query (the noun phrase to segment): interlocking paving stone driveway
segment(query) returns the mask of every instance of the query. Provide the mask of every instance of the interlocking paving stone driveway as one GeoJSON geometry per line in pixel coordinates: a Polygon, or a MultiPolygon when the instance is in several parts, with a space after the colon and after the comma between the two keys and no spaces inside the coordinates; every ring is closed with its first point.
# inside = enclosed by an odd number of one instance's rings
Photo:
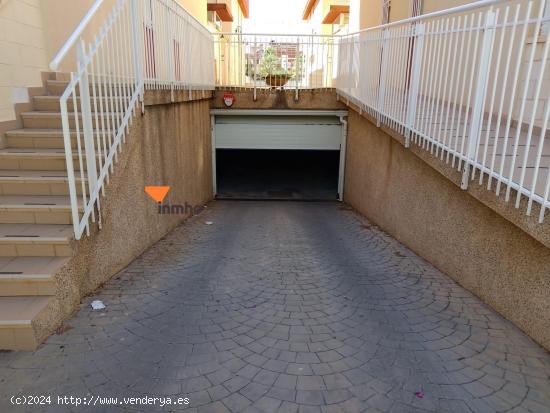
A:
{"type": "Polygon", "coordinates": [[[35,353],[0,353],[0,412],[20,411],[7,403],[6,395],[143,396],[187,396],[190,406],[136,406],[83,408],[43,407],[43,411],[175,411],[187,407],[190,411],[207,412],[445,412],[550,412],[550,356],[520,331],[429,264],[353,212],[336,203],[234,202],[215,202],[206,213],[192,219],[166,237],[109,282],[97,295],[86,300],[77,316],[68,322],[74,329],[52,337],[35,353]],[[90,310],[91,299],[102,299],[108,308],[99,312],[90,310]],[[423,391],[423,399],[414,394],[423,391]]]}

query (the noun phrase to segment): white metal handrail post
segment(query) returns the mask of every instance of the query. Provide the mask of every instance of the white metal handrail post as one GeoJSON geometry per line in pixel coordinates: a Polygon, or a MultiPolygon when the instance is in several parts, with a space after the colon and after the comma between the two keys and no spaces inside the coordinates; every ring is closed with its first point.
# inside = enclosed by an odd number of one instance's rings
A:
{"type": "MultiPolygon", "coordinates": [[[[84,143],[84,151],[86,158],[86,170],[89,188],[89,194],[93,193],[97,184],[97,177],[96,152],[95,148],[91,106],[88,73],[86,66],[86,58],[84,41],[80,40],[77,44],[77,62],[79,74],[79,80],[82,122],[84,143]]],[[[94,214],[92,213],[93,222],[95,222],[94,214]]],[[[77,107],[72,109],[76,111],[77,107]]]]}
{"type": "Polygon", "coordinates": [[[141,109],[141,113],[144,114],[144,82],[142,66],[142,60],[140,50],[139,32],[138,29],[139,25],[138,18],[137,4],[138,0],[131,0],[130,9],[131,7],[131,19],[133,48],[133,61],[135,69],[136,82],[136,86],[138,89],[140,97],[141,109]]]}
{"type": "Polygon", "coordinates": [[[495,34],[496,14],[493,10],[489,10],[486,14],[485,25],[483,31],[482,45],[478,69],[478,75],[476,84],[474,102],[469,132],[469,137],[466,158],[464,165],[461,187],[465,191],[468,187],[468,183],[471,169],[475,163],[475,159],[481,133],[481,127],[483,115],[484,103],[488,88],[489,74],[493,45],[495,34]]]}
{"type": "Polygon", "coordinates": [[[299,89],[298,78],[298,74],[300,51],[300,39],[298,36],[296,45],[295,70],[295,101],[299,101],[299,89]]]}
{"type": "MultiPolygon", "coordinates": [[[[348,60],[348,70],[346,74],[346,78],[348,85],[348,96],[351,96],[353,92],[352,84],[353,62],[353,52],[354,42],[350,39],[347,43],[347,56],[346,56],[348,60]]],[[[348,104],[349,102],[349,97],[348,99],[348,104]]]]}
{"type": "Polygon", "coordinates": [[[169,79],[170,87],[170,98],[172,103],[174,100],[174,93],[175,71],[174,52],[173,35],[171,21],[172,16],[170,8],[166,5],[164,9],[162,9],[165,16],[164,19],[166,42],[166,54],[168,62],[167,68],[169,72],[167,78],[169,79]]]}
{"type": "Polygon", "coordinates": [[[256,85],[257,79],[256,81],[257,73],[257,68],[258,70],[256,59],[257,61],[257,37],[255,34],[254,39],[254,49],[252,54],[253,60],[253,68],[254,66],[253,75],[253,101],[257,101],[257,83],[256,85]]]}
{"type": "Polygon", "coordinates": [[[421,23],[414,26],[414,31],[411,46],[413,50],[413,55],[411,61],[411,70],[407,108],[407,112],[405,136],[405,146],[410,148],[410,142],[412,133],[416,119],[417,111],[417,106],[422,70],[422,61],[424,45],[425,24],[421,23]]]}
{"type": "Polygon", "coordinates": [[[66,91],[60,100],[60,107],[64,144],[66,159],[67,176],[68,182],[72,221],[76,240],[80,239],[79,225],[80,221],[78,213],[78,206],[76,186],[74,171],[72,147],[71,146],[71,134],[68,117],[67,100],[68,93],[66,91]]]}
{"type": "Polygon", "coordinates": [[[377,108],[377,126],[380,127],[382,114],[384,110],[385,98],[386,87],[387,71],[389,48],[389,29],[383,29],[381,47],[382,48],[381,53],[380,78],[379,76],[379,90],[377,108]]]}

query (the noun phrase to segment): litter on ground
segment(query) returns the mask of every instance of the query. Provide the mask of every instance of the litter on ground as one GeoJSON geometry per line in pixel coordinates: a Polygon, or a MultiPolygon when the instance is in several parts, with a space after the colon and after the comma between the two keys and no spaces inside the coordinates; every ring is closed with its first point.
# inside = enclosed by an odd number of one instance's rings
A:
{"type": "Polygon", "coordinates": [[[98,300],[94,300],[91,304],[92,309],[94,310],[98,310],[105,309],[106,307],[102,301],[98,300]]]}

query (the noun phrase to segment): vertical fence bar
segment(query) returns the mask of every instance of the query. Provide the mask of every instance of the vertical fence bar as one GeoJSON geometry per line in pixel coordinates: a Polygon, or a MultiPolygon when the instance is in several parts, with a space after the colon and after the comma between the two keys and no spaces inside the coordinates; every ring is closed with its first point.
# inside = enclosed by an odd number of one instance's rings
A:
{"type": "Polygon", "coordinates": [[[478,66],[478,76],[470,126],[468,147],[465,161],[461,185],[462,190],[467,190],[471,168],[475,166],[475,157],[479,143],[483,113],[483,108],[488,86],[491,58],[495,31],[496,13],[490,9],[486,15],[480,58],[478,66]]]}
{"type": "Polygon", "coordinates": [[[295,62],[295,68],[294,72],[295,72],[294,76],[295,80],[295,100],[298,101],[299,97],[299,90],[298,75],[298,71],[299,65],[298,63],[300,47],[300,38],[298,35],[296,43],[295,62]]]}
{"type": "Polygon", "coordinates": [[[410,141],[412,132],[414,128],[416,117],[420,82],[422,74],[422,60],[424,45],[425,24],[418,24],[415,26],[414,33],[413,54],[411,70],[411,76],[408,99],[407,110],[405,138],[405,146],[410,148],[410,141]]]}
{"type": "Polygon", "coordinates": [[[93,135],[92,113],[91,111],[90,94],[87,69],[85,63],[85,47],[84,42],[82,39],[77,46],[77,53],[78,65],[81,71],[80,82],[81,113],[82,119],[84,143],[84,150],[86,158],[86,171],[88,180],[89,190],[90,194],[94,192],[97,182],[96,156],[93,135]]]}
{"type": "Polygon", "coordinates": [[[76,188],[71,140],[71,133],[69,123],[67,106],[68,92],[69,88],[60,99],[60,107],[64,144],[66,159],[67,174],[70,200],[72,221],[76,240],[79,240],[81,236],[81,232],[79,230],[79,225],[80,221],[78,211],[78,202],[76,188]]]}
{"type": "MultiPolygon", "coordinates": [[[[385,96],[386,87],[387,71],[388,60],[389,44],[389,29],[384,29],[382,33],[381,44],[381,61],[379,83],[379,90],[377,108],[377,126],[380,127],[381,125],[382,113],[384,112],[385,96]]],[[[350,52],[351,55],[351,49],[350,52]]]]}
{"type": "Polygon", "coordinates": [[[253,94],[253,100],[256,101],[257,99],[257,69],[258,69],[256,60],[257,60],[258,49],[257,48],[257,37],[258,36],[254,35],[254,49],[252,55],[253,53],[253,64],[254,68],[253,75],[254,76],[253,81],[253,89],[254,87],[253,94]]]}

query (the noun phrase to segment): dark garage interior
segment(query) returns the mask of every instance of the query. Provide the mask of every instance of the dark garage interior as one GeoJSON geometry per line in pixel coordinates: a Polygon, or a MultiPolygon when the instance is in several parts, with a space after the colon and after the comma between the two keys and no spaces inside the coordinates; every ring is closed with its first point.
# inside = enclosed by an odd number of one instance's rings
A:
{"type": "Polygon", "coordinates": [[[300,200],[334,200],[338,199],[339,151],[303,150],[252,150],[230,149],[216,149],[217,197],[223,199],[277,199],[300,200]]]}

